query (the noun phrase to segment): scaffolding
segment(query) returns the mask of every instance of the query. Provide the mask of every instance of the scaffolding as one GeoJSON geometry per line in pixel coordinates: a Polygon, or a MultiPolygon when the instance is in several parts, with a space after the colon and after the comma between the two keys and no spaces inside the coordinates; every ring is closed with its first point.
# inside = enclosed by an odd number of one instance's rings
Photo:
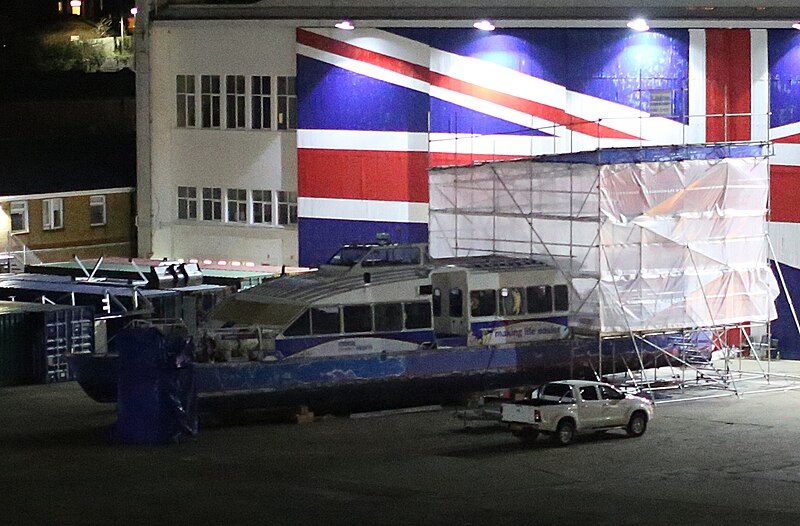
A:
{"type": "Polygon", "coordinates": [[[776,317],[775,302],[779,287],[769,265],[770,247],[767,231],[769,192],[769,146],[768,142],[615,148],[442,168],[430,170],[430,248],[433,258],[500,254],[541,259],[559,269],[571,282],[571,314],[569,324],[575,330],[599,335],[598,377],[603,377],[602,339],[626,337],[633,343],[641,363],[627,368],[626,376],[651,388],[659,380],[644,373],[644,351],[667,354],[680,371],[670,376],[684,386],[688,369],[692,380],[737,391],[736,378],[731,365],[749,349],[758,361],[763,357],[753,335],[769,335],[769,322],[776,317]],[[666,341],[650,337],[655,334],[670,334],[666,341]]]}

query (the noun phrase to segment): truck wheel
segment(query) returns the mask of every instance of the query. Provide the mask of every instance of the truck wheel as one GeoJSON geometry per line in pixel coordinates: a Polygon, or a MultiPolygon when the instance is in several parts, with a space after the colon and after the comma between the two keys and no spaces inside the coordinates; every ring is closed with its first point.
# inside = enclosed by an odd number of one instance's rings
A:
{"type": "Polygon", "coordinates": [[[530,429],[525,429],[523,430],[516,431],[512,433],[516,437],[521,441],[525,443],[532,443],[538,438],[539,434],[538,430],[530,429]]]}
{"type": "Polygon", "coordinates": [[[575,425],[569,420],[563,420],[559,422],[553,437],[557,445],[564,446],[569,445],[573,440],[575,432],[575,425]]]}
{"type": "Polygon", "coordinates": [[[626,430],[628,435],[632,437],[638,437],[645,433],[647,425],[647,418],[645,414],[641,412],[635,412],[631,417],[627,426],[626,430]]]}

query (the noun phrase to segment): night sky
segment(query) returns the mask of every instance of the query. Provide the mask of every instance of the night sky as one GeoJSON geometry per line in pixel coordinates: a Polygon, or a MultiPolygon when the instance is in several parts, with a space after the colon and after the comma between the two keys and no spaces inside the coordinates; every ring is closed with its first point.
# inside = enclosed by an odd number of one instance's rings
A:
{"type": "MultiPolygon", "coordinates": [[[[30,42],[41,32],[51,29],[66,20],[79,18],[58,12],[58,0],[0,0],[0,70],[9,70],[26,69],[30,62],[26,54],[31,48],[30,42]]],[[[131,7],[135,4],[135,0],[84,0],[84,11],[80,19],[92,25],[105,15],[111,15],[115,20],[119,20],[120,16],[129,16],[131,7]]],[[[62,0],[66,6],[70,0],[62,0]]]]}

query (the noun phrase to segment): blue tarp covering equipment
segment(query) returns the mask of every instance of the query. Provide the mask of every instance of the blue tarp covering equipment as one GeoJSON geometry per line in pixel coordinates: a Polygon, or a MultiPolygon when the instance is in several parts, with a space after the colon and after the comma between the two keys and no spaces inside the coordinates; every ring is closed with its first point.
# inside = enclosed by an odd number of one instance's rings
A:
{"type": "Polygon", "coordinates": [[[125,443],[140,444],[161,444],[176,443],[197,434],[197,396],[192,358],[194,350],[194,340],[184,333],[164,333],[155,327],[125,329],[116,335],[116,346],[120,359],[120,372],[118,390],[117,420],[115,432],[117,440],[125,443]]]}

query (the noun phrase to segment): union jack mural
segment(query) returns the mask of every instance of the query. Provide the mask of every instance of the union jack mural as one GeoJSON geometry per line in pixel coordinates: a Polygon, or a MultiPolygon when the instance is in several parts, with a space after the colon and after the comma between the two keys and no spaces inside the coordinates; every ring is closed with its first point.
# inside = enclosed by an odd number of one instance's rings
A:
{"type": "Polygon", "coordinates": [[[344,31],[298,29],[298,159],[300,263],[311,266],[325,261],[342,242],[371,241],[377,232],[388,232],[394,241],[423,241],[427,239],[428,167],[485,160],[640,144],[678,144],[685,142],[688,128],[689,33],[686,29],[636,34],[616,29],[522,29],[477,36],[475,30],[431,28],[344,31]],[[650,103],[657,95],[668,109],[664,117],[650,118],[650,103]]]}
{"type": "Polygon", "coordinates": [[[300,264],[313,265],[323,262],[341,242],[372,241],[376,232],[386,231],[397,241],[423,241],[426,237],[428,167],[607,147],[771,138],[776,143],[773,170],[772,221],[800,222],[800,213],[783,188],[792,187],[800,165],[800,86],[800,35],[795,31],[733,29],[686,30],[674,29],[637,33],[616,29],[519,29],[487,34],[456,28],[400,28],[355,30],[301,29],[297,30],[298,142],[298,178],[300,202],[300,264]]]}

